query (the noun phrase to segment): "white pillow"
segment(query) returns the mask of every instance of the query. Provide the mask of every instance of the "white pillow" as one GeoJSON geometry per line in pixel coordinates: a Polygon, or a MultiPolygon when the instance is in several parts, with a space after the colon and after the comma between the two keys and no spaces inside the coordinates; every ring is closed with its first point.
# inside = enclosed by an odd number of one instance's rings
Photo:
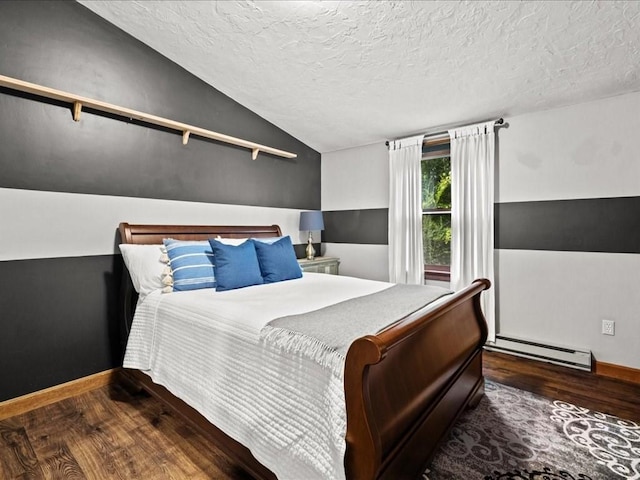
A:
{"type": "Polygon", "coordinates": [[[156,290],[163,288],[162,278],[164,270],[167,268],[167,264],[161,261],[162,249],[163,245],[147,245],[121,244],[119,247],[133,283],[134,288],[139,294],[141,298],[156,290]]]}
{"type": "MultiPolygon", "coordinates": [[[[247,238],[225,238],[218,236],[215,239],[221,243],[228,245],[237,246],[243,243],[249,239],[247,238]]],[[[253,238],[253,240],[259,241],[263,243],[272,244],[284,237],[260,237],[258,238],[253,238]]]]}
{"type": "Polygon", "coordinates": [[[238,246],[242,244],[248,240],[248,238],[223,238],[220,236],[218,236],[214,239],[226,245],[238,246]]]}

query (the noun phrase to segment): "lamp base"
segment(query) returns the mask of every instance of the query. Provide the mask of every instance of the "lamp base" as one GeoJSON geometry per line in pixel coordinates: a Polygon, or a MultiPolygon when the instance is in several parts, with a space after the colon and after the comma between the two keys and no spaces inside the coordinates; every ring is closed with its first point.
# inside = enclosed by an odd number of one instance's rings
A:
{"type": "Polygon", "coordinates": [[[315,250],[312,244],[312,240],[311,235],[308,240],[308,242],[305,252],[306,250],[306,259],[309,260],[313,260],[315,257],[315,250]]]}

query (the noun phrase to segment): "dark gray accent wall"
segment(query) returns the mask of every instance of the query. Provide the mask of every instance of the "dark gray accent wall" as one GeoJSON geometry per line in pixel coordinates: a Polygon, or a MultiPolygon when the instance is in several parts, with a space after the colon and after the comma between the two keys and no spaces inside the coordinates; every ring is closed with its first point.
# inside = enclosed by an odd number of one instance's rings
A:
{"type": "MultiPolygon", "coordinates": [[[[310,210],[320,209],[320,154],[74,1],[1,1],[0,6],[0,74],[191,124],[299,154],[296,159],[285,159],[262,153],[253,162],[250,150],[194,137],[183,147],[180,134],[83,109],[80,122],[73,122],[70,106],[4,88],[0,90],[0,188],[92,194],[310,210]]],[[[119,255],[0,261],[0,397],[1,401],[120,365],[122,352],[118,337],[117,296],[121,268],[119,255]]],[[[8,233],[20,237],[20,231],[8,233]]]]}
{"type": "Polygon", "coordinates": [[[0,71],[4,75],[161,116],[296,153],[296,159],[285,159],[261,153],[256,161],[251,160],[251,150],[193,137],[185,147],[179,134],[85,111],[77,123],[72,120],[70,107],[4,89],[0,90],[0,144],[2,148],[0,187],[220,203],[306,209],[320,209],[320,154],[200,80],[177,65],[75,2],[45,1],[12,2],[0,2],[0,71]]]}
{"type": "Polygon", "coordinates": [[[366,209],[331,211],[323,211],[323,215],[325,228],[322,234],[322,241],[329,243],[372,244],[379,244],[384,245],[388,244],[388,208],[380,208],[378,209],[366,209]]]}
{"type": "Polygon", "coordinates": [[[118,298],[122,272],[122,258],[116,255],[99,256],[11,261],[0,262],[0,276],[3,280],[0,295],[0,402],[30,392],[35,391],[121,365],[122,355],[118,317],[118,298]]]}
{"type": "Polygon", "coordinates": [[[495,209],[496,230],[495,241],[496,248],[507,249],[569,251],[624,253],[640,253],[640,197],[620,197],[616,198],[604,198],[548,201],[505,203],[496,204],[495,209]]]}

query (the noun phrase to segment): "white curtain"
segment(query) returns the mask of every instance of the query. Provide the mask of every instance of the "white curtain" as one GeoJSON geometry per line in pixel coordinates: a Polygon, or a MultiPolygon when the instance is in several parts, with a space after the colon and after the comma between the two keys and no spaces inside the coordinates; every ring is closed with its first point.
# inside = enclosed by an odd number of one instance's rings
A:
{"type": "Polygon", "coordinates": [[[421,164],[423,135],[389,142],[390,184],[389,229],[389,281],[394,283],[417,284],[424,284],[424,264],[423,257],[422,224],[421,164]]]}
{"type": "Polygon", "coordinates": [[[451,250],[451,289],[456,290],[464,287],[477,278],[488,278],[494,287],[482,293],[481,304],[488,325],[489,341],[495,341],[494,224],[494,158],[495,146],[494,121],[450,130],[451,150],[452,203],[451,214],[452,227],[451,250]]]}

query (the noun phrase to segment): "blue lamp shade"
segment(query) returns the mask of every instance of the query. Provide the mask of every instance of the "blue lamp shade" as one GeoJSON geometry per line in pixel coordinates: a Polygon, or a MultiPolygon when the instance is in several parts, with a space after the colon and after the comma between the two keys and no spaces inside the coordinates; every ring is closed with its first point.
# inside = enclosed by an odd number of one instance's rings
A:
{"type": "Polygon", "coordinates": [[[299,231],[315,231],[324,230],[323,216],[321,211],[309,211],[305,212],[301,212],[300,216],[300,220],[299,231]]]}

